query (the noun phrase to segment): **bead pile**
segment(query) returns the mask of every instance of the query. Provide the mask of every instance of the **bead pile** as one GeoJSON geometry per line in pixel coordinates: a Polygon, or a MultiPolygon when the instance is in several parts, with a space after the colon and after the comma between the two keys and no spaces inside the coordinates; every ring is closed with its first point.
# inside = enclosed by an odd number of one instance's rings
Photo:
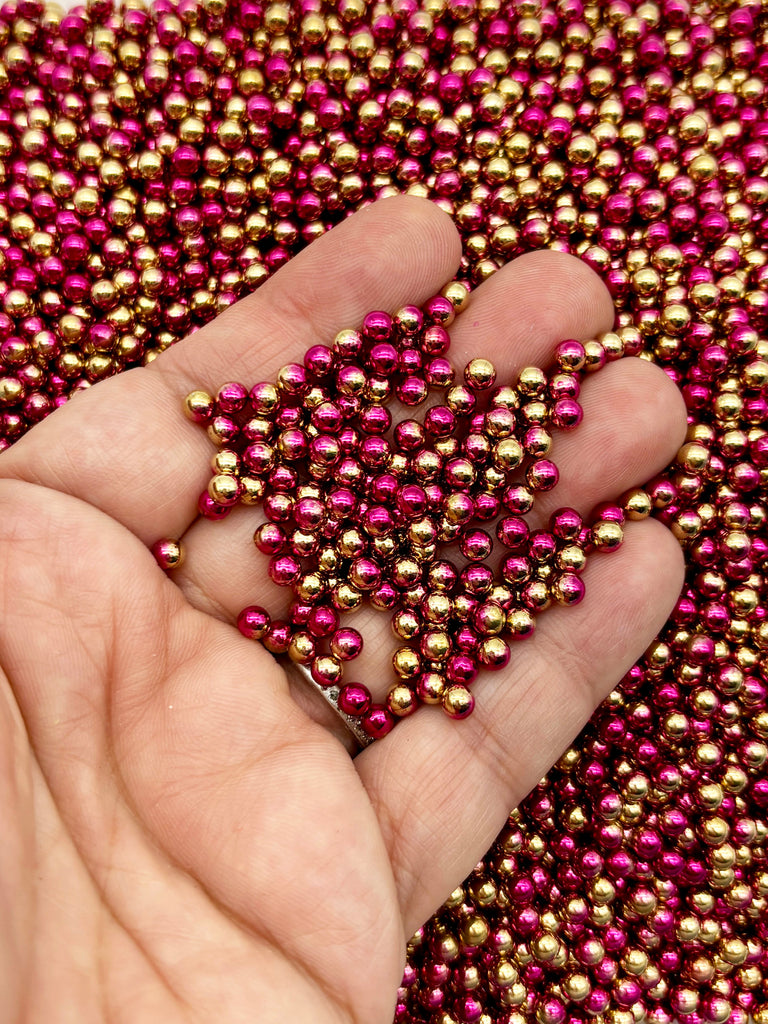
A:
{"type": "Polygon", "coordinates": [[[255,0],[158,0],[152,9],[97,0],[67,14],[35,0],[0,6],[0,449],[78,391],[113,373],[147,361],[259,284],[305,244],[364,202],[402,190],[429,197],[452,215],[465,243],[460,278],[473,287],[523,250],[546,246],[577,254],[599,272],[613,293],[622,344],[659,363],[680,388],[689,410],[690,434],[673,467],[633,497],[634,509],[667,521],[684,547],[688,568],[685,591],[663,633],[594,717],[589,727],[518,810],[483,863],[412,941],[396,1014],[399,1024],[578,1024],[589,1019],[614,1024],[768,1024],[768,781],[766,566],[768,233],[768,119],[765,115],[767,9],[751,0],[603,0],[416,0],[262,3],[255,0]]]}
{"type": "MultiPolygon", "coordinates": [[[[294,592],[287,619],[272,620],[266,608],[249,605],[237,618],[241,633],[309,668],[314,681],[325,689],[338,689],[337,707],[359,720],[365,735],[379,740],[421,704],[440,705],[451,718],[467,718],[476,703],[470,687],[480,668],[500,670],[510,662],[509,643],[533,635],[536,615],[554,603],[563,606],[579,604],[584,594],[583,572],[589,550],[615,551],[621,544],[624,509],[609,504],[599,509],[590,528],[573,509],[560,509],[550,516],[550,529],[530,529],[525,516],[533,510],[536,493],[554,489],[559,473],[551,459],[552,429],[571,430],[582,420],[579,374],[596,371],[607,362],[606,349],[599,341],[564,340],[556,349],[553,373],[526,366],[514,385],[496,385],[496,369],[487,359],[472,358],[460,379],[448,358],[454,305],[447,296],[435,296],[424,309],[406,305],[393,315],[377,310],[365,316],[360,330],[341,330],[330,345],[316,344],[307,351],[303,364],[285,364],[275,382],[223,384],[215,397],[198,389],[185,398],[186,415],[204,426],[219,450],[212,460],[213,476],[198,502],[201,515],[220,521],[239,503],[262,508],[267,520],[254,531],[255,546],[267,556],[271,581],[294,592]],[[384,704],[374,703],[365,683],[344,681],[344,666],[360,654],[364,641],[357,629],[340,626],[340,615],[358,608],[366,598],[372,608],[392,613],[392,630],[402,643],[391,658],[396,678],[384,704]],[[396,400],[405,414],[396,422],[389,407],[396,400]],[[494,537],[505,554],[494,569],[494,537]],[[449,544],[459,549],[457,557],[445,557],[449,544]]],[[[459,308],[466,304],[467,290],[454,283],[445,290],[459,308]]]]}

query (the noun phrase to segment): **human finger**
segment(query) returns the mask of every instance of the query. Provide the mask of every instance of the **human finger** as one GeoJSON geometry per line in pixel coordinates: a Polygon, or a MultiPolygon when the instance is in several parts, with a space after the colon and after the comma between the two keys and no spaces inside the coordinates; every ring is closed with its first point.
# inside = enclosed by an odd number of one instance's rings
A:
{"type": "Polygon", "coordinates": [[[180,414],[183,396],[195,386],[215,390],[225,381],[272,379],[293,352],[299,357],[313,342],[330,340],[338,326],[357,322],[371,308],[392,308],[407,302],[424,302],[454,274],[461,254],[458,235],[449,218],[432,203],[412,197],[397,197],[369,206],[337,226],[298,255],[254,293],[144,367],[131,370],[96,385],[48,417],[0,456],[0,476],[36,483],[82,498],[123,524],[147,544],[165,536],[180,536],[197,516],[197,498],[207,484],[210,443],[203,432],[180,414]]]}

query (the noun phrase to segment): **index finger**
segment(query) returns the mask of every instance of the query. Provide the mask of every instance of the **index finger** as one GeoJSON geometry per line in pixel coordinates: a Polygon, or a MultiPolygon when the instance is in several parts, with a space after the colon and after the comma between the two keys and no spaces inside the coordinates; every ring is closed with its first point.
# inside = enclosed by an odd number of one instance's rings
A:
{"type": "Polygon", "coordinates": [[[373,204],[350,217],[303,251],[254,293],[144,367],[133,369],[92,387],[43,421],[0,456],[0,476],[39,484],[84,499],[123,524],[147,544],[165,536],[181,536],[197,515],[197,498],[208,482],[211,445],[203,432],[180,414],[182,396],[195,386],[216,389],[227,380],[242,379],[245,383],[273,379],[280,366],[315,342],[326,342],[342,327],[355,326],[370,309],[423,303],[455,274],[461,254],[459,237],[449,217],[428,200],[402,196],[373,204]]]}

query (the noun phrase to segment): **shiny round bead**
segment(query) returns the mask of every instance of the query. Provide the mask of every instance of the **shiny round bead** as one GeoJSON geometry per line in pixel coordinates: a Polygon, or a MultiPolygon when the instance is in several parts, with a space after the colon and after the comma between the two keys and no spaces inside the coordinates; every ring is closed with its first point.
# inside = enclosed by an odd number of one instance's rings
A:
{"type": "Polygon", "coordinates": [[[599,549],[608,551],[617,549],[623,541],[623,531],[619,524],[608,521],[601,521],[594,524],[590,531],[590,536],[593,544],[599,549]]]}
{"type": "Polygon", "coordinates": [[[163,569],[167,571],[180,567],[183,563],[184,559],[184,551],[182,545],[178,540],[170,539],[162,539],[153,544],[151,550],[159,566],[163,569]]]}
{"type": "Polygon", "coordinates": [[[557,484],[559,477],[559,473],[555,464],[548,460],[544,459],[540,459],[530,465],[526,471],[526,481],[531,490],[536,491],[547,491],[553,489],[557,484]]]}
{"type": "Polygon", "coordinates": [[[234,504],[224,505],[214,500],[207,490],[200,495],[198,502],[198,511],[204,518],[216,521],[225,518],[232,510],[234,504]]]}
{"type": "Polygon", "coordinates": [[[516,438],[508,437],[498,442],[492,449],[492,457],[494,464],[501,472],[506,473],[518,468],[523,460],[524,454],[522,447],[516,438]]]}
{"type": "Polygon", "coordinates": [[[468,688],[460,683],[452,683],[445,688],[441,701],[443,709],[450,718],[461,720],[469,716],[474,709],[475,701],[474,697],[468,688]]]}
{"type": "Polygon", "coordinates": [[[266,635],[271,625],[271,620],[268,612],[263,608],[259,606],[248,606],[242,610],[238,616],[237,623],[238,628],[243,635],[249,639],[260,640],[266,635]]]}
{"type": "Polygon", "coordinates": [[[372,704],[370,708],[364,713],[361,719],[361,726],[368,736],[376,740],[384,738],[392,729],[395,723],[395,719],[391,712],[387,707],[377,704],[372,704]]]}
{"type": "Polygon", "coordinates": [[[320,380],[324,379],[331,373],[335,366],[336,362],[336,357],[332,349],[324,345],[317,344],[310,347],[305,354],[304,359],[304,366],[307,373],[310,377],[320,380]]]}
{"type": "Polygon", "coordinates": [[[398,310],[394,315],[393,322],[405,336],[412,336],[419,333],[423,324],[423,312],[419,307],[411,305],[406,305],[398,310]]]}
{"type": "Polygon", "coordinates": [[[465,367],[464,372],[464,379],[468,387],[475,391],[482,391],[487,390],[494,385],[496,378],[496,372],[495,368],[491,362],[482,358],[472,359],[465,367]]]}
{"type": "Polygon", "coordinates": [[[270,417],[277,411],[280,401],[280,396],[277,387],[270,383],[266,382],[255,385],[251,390],[249,396],[250,405],[254,412],[257,416],[270,417]]]}
{"type": "Polygon", "coordinates": [[[315,640],[307,632],[301,631],[297,631],[292,634],[287,653],[291,661],[297,664],[309,664],[314,660],[317,654],[317,645],[315,640]]]}
{"type": "Polygon", "coordinates": [[[272,556],[269,566],[269,573],[270,579],[279,586],[290,586],[297,580],[301,571],[300,562],[294,556],[286,554],[272,556]]]}
{"type": "Polygon", "coordinates": [[[428,662],[439,663],[444,662],[451,650],[451,643],[450,636],[442,630],[428,629],[421,634],[418,646],[422,659],[428,662]]]}
{"type": "Polygon", "coordinates": [[[329,605],[320,604],[313,607],[309,615],[307,622],[307,627],[312,635],[319,639],[325,637],[333,636],[338,629],[339,623],[339,616],[337,611],[329,605]]]}
{"type": "Polygon", "coordinates": [[[415,518],[423,514],[427,507],[427,497],[424,488],[416,484],[406,484],[398,489],[396,501],[398,510],[408,519],[415,518]]]}
{"type": "Polygon", "coordinates": [[[489,556],[493,547],[493,543],[491,538],[485,531],[478,529],[467,529],[462,532],[460,542],[460,549],[463,556],[471,561],[482,561],[489,556]]]}
{"type": "Polygon", "coordinates": [[[349,573],[349,578],[351,583],[360,590],[364,592],[373,590],[381,583],[381,571],[377,564],[368,558],[362,557],[354,560],[350,566],[349,573]]]}
{"type": "Polygon", "coordinates": [[[258,550],[264,554],[271,556],[280,553],[285,550],[287,539],[284,530],[277,523],[268,522],[257,528],[253,537],[254,543],[258,550]]]}
{"type": "Polygon", "coordinates": [[[310,669],[313,680],[321,687],[326,688],[337,686],[342,678],[342,666],[340,661],[332,655],[318,655],[310,664],[310,669]]]}
{"type": "Polygon", "coordinates": [[[531,612],[526,608],[513,608],[507,614],[506,625],[507,635],[513,640],[525,639],[533,634],[535,627],[535,621],[531,612]]]}
{"type": "Polygon", "coordinates": [[[201,390],[194,390],[187,395],[184,401],[184,411],[188,418],[194,422],[200,424],[206,424],[211,420],[214,414],[215,404],[214,398],[206,392],[201,390]]]}
{"type": "Polygon", "coordinates": [[[425,704],[438,704],[442,702],[446,684],[445,677],[440,673],[432,671],[419,674],[416,683],[416,694],[419,700],[425,704]]]}
{"type": "Polygon", "coordinates": [[[435,591],[439,593],[450,593],[453,589],[458,578],[457,569],[452,563],[446,560],[437,560],[429,567],[428,574],[428,584],[430,591],[435,591]]]}
{"type": "Polygon", "coordinates": [[[488,593],[493,583],[493,572],[486,564],[479,563],[469,565],[460,573],[460,579],[462,584],[467,592],[474,597],[481,597],[488,593]]]}
{"type": "Polygon", "coordinates": [[[552,595],[559,604],[568,606],[578,604],[583,599],[585,591],[585,587],[583,582],[580,577],[572,573],[562,573],[555,581],[552,585],[552,595]]]}
{"type": "Polygon", "coordinates": [[[554,403],[551,414],[551,422],[560,429],[567,430],[573,429],[579,425],[583,418],[583,410],[579,404],[575,399],[567,398],[562,398],[554,403]]]}
{"type": "Polygon", "coordinates": [[[369,690],[361,683],[349,683],[343,685],[339,691],[338,706],[345,714],[356,717],[364,715],[371,708],[372,700],[369,690]]]}
{"type": "Polygon", "coordinates": [[[569,339],[559,343],[555,352],[555,357],[557,364],[562,371],[570,373],[576,373],[582,370],[585,364],[585,353],[583,345],[579,342],[573,339],[569,339]]]}
{"type": "Polygon", "coordinates": [[[363,320],[362,332],[365,337],[376,342],[381,342],[390,338],[392,332],[393,324],[392,318],[387,313],[380,311],[374,311],[367,314],[363,320]]]}
{"type": "Polygon", "coordinates": [[[293,510],[293,516],[297,526],[302,530],[311,531],[316,530],[323,522],[325,518],[325,507],[322,501],[315,498],[306,497],[300,499],[294,503],[293,510]]]}
{"type": "Polygon", "coordinates": [[[394,434],[396,444],[401,451],[406,452],[411,452],[416,451],[422,448],[425,442],[425,432],[422,424],[415,421],[406,419],[401,421],[396,424],[394,434]]]}
{"type": "Polygon", "coordinates": [[[233,506],[238,500],[241,489],[239,481],[236,477],[226,474],[218,474],[211,479],[208,485],[208,492],[210,497],[216,504],[224,506],[233,506]]]}
{"type": "Polygon", "coordinates": [[[482,636],[491,636],[500,633],[506,624],[506,616],[501,606],[494,601],[486,601],[477,607],[473,616],[473,624],[478,633],[482,636]]]}
{"type": "Polygon", "coordinates": [[[433,437],[446,437],[453,433],[455,429],[455,418],[453,412],[446,406],[434,406],[428,410],[424,418],[424,427],[426,432],[433,437]]]}
{"type": "Polygon", "coordinates": [[[508,646],[500,637],[492,636],[481,641],[477,649],[477,656],[480,663],[485,667],[494,671],[502,669],[508,664],[510,656],[510,651],[508,646]]]}
{"type": "Polygon", "coordinates": [[[426,399],[428,392],[428,387],[424,379],[414,375],[405,377],[397,386],[396,393],[398,398],[405,406],[412,407],[418,406],[426,399]]]}
{"type": "Polygon", "coordinates": [[[336,657],[342,661],[351,660],[359,656],[363,647],[363,639],[360,633],[356,630],[349,627],[345,627],[337,630],[331,635],[330,645],[331,651],[336,657]]]}
{"type": "Polygon", "coordinates": [[[284,654],[288,651],[292,634],[292,629],[289,623],[283,620],[273,620],[265,632],[260,638],[265,648],[272,654],[284,654]]]}
{"type": "Polygon", "coordinates": [[[239,412],[243,409],[248,398],[248,391],[242,384],[235,382],[223,384],[219,389],[216,396],[216,407],[218,412],[224,415],[233,415],[239,412]]]}
{"type": "Polygon", "coordinates": [[[583,524],[582,518],[579,513],[570,508],[561,508],[552,514],[550,521],[550,528],[554,537],[564,541],[574,542],[579,538],[583,524]]]}

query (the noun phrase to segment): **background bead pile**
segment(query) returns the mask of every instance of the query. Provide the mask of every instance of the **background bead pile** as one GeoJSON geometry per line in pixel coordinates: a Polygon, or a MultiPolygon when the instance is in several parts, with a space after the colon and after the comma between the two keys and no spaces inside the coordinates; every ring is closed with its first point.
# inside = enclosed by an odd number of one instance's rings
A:
{"type": "Polygon", "coordinates": [[[67,14],[34,0],[0,6],[0,416],[0,448],[9,445],[70,395],[113,373],[148,360],[259,284],[304,245],[363,202],[401,190],[428,196],[452,214],[464,240],[463,280],[475,285],[521,251],[547,245],[578,254],[603,276],[617,301],[619,335],[661,365],[681,389],[690,413],[690,434],[674,465],[634,500],[671,525],[686,552],[686,589],[660,637],[521,808],[477,870],[412,941],[396,1014],[398,1022],[574,1022],[718,1024],[768,1021],[767,903],[766,513],[768,347],[765,342],[768,125],[765,113],[767,11],[754,2],[471,0],[271,4],[245,0],[159,0],[152,10],[100,0],[67,14]]]}

